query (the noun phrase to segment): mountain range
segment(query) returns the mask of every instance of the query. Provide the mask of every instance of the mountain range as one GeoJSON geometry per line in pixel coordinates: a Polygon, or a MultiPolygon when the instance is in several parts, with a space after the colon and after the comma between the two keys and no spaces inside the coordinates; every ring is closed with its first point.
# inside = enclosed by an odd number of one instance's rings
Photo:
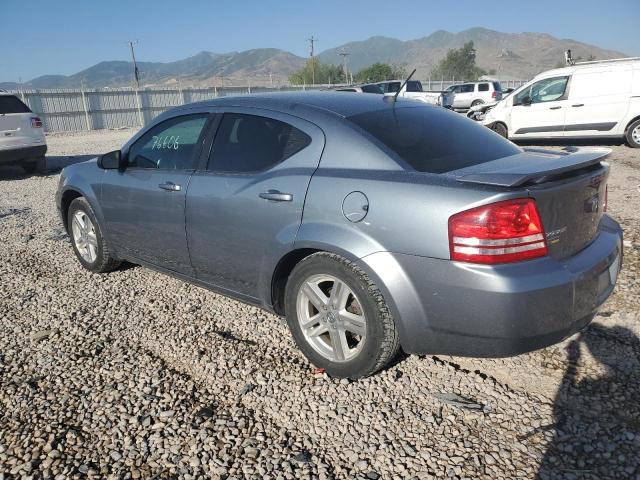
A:
{"type": "MultiPolygon", "coordinates": [[[[342,64],[340,53],[348,53],[348,68],[352,73],[379,61],[417,70],[417,78],[426,78],[450,48],[458,48],[468,41],[473,41],[477,52],[476,63],[487,71],[495,71],[495,76],[502,79],[527,79],[542,71],[555,67],[564,61],[564,50],[571,49],[574,57],[601,59],[623,57],[622,53],[568,39],[560,39],[544,33],[505,33],[477,27],[457,33],[440,30],[425,37],[406,41],[376,35],[366,40],[351,42],[322,52],[317,56],[323,63],[342,64]]],[[[260,48],[240,52],[216,53],[205,51],[184,59],[172,62],[137,62],[142,84],[148,86],[168,86],[178,84],[202,86],[207,85],[265,85],[286,82],[289,75],[303,66],[307,59],[281,49],[260,48]]],[[[43,75],[23,84],[21,88],[76,88],[83,84],[90,88],[131,86],[133,68],[132,63],[125,61],[104,61],[72,75],[43,75]]],[[[11,82],[0,83],[0,88],[16,89],[21,85],[11,82]]]]}

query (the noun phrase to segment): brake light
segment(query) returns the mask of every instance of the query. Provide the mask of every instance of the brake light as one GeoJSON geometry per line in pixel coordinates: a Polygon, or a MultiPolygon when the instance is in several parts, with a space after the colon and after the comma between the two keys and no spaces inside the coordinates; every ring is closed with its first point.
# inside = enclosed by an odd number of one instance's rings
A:
{"type": "Polygon", "coordinates": [[[494,100],[497,96],[497,92],[495,90],[491,93],[493,94],[491,95],[494,100]]]}
{"type": "Polygon", "coordinates": [[[450,256],[451,260],[476,263],[491,264],[516,262],[545,256],[548,252],[543,226],[534,200],[529,197],[499,202],[465,211],[451,216],[448,223],[449,227],[450,256]]]}
{"type": "Polygon", "coordinates": [[[36,116],[37,117],[31,117],[30,119],[32,128],[42,128],[43,124],[41,118],[36,116]]]}

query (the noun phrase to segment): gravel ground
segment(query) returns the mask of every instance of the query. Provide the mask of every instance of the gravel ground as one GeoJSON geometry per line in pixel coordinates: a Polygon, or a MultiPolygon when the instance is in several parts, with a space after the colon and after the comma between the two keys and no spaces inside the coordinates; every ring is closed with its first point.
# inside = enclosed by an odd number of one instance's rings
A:
{"type": "MultiPolygon", "coordinates": [[[[333,380],[314,370],[296,349],[284,323],[273,315],[143,268],[131,266],[107,275],[93,275],[79,267],[53,206],[58,174],[24,177],[20,169],[0,168],[0,227],[4,244],[0,249],[0,479],[17,477],[54,478],[82,477],[101,478],[487,478],[640,479],[640,284],[640,151],[612,144],[609,210],[625,227],[626,257],[616,291],[590,327],[562,344],[516,358],[491,360],[428,356],[406,356],[381,373],[357,382],[333,380]]],[[[50,168],[118,148],[132,134],[131,130],[48,136],[50,168]]]]}

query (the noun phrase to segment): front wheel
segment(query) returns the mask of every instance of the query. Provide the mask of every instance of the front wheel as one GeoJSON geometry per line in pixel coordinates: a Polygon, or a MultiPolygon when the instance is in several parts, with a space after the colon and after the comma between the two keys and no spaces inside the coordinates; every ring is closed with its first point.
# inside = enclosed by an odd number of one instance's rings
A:
{"type": "Polygon", "coordinates": [[[77,258],[84,268],[95,273],[103,273],[113,270],[119,266],[120,262],[115,259],[111,253],[108,245],[102,234],[102,232],[92,208],[85,198],[79,197],[72,201],[68,210],[67,220],[68,230],[72,245],[77,258]]]}
{"type": "Polygon", "coordinates": [[[640,119],[632,123],[628,128],[625,135],[628,145],[633,148],[640,148],[640,119]]]}
{"type": "Polygon", "coordinates": [[[321,252],[305,258],[294,268],[287,283],[285,308],[288,325],[298,346],[309,360],[318,367],[324,368],[329,375],[342,378],[359,378],[372,374],[381,369],[395,357],[399,350],[399,340],[393,319],[379,290],[358,266],[337,255],[321,252]]]}
{"type": "Polygon", "coordinates": [[[497,123],[492,126],[491,127],[492,130],[500,135],[505,138],[508,138],[508,133],[507,128],[504,124],[500,123],[497,123]]]}

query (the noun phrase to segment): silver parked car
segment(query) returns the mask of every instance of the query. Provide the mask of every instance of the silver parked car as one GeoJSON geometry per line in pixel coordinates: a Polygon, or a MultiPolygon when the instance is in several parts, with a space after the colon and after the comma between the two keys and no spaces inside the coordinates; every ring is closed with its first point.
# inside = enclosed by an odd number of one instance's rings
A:
{"type": "Polygon", "coordinates": [[[309,92],[228,97],[179,107],[159,116],[117,151],[63,169],[56,200],[79,262],[92,272],[107,272],[123,261],[144,265],[285,316],[295,341],[310,361],[335,376],[356,378],[373,373],[387,364],[401,348],[407,352],[479,356],[508,356],[554,344],[586,326],[614,288],[622,256],[622,233],[618,224],[606,214],[607,151],[549,152],[523,149],[459,114],[411,101],[390,102],[381,96],[331,92],[309,92]]]}

